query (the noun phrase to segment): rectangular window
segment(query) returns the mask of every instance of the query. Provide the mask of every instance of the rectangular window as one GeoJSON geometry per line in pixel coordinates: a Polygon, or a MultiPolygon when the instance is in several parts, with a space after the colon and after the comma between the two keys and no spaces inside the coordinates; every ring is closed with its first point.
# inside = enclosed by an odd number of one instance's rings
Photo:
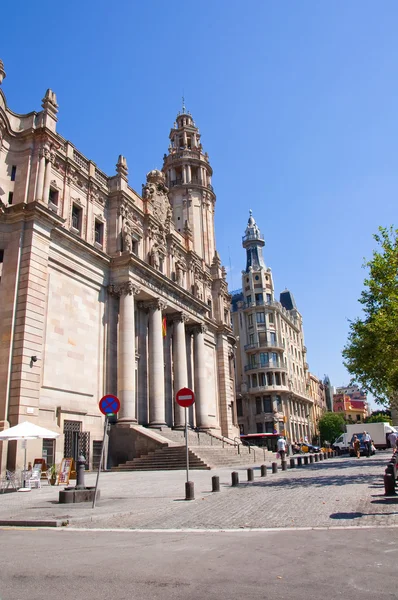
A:
{"type": "Polygon", "coordinates": [[[56,190],[52,188],[50,188],[49,195],[49,203],[54,204],[52,205],[58,206],[59,198],[59,192],[56,190]]]}
{"type": "Polygon", "coordinates": [[[356,415],[356,420],[359,421],[360,421],[361,418],[359,414],[356,415]]]}
{"type": "Polygon", "coordinates": [[[272,354],[272,361],[274,366],[278,364],[278,354],[274,352],[272,354]]]}
{"type": "Polygon", "coordinates": [[[259,376],[259,386],[265,386],[266,384],[266,382],[265,373],[260,373],[259,376]]]}
{"type": "Polygon", "coordinates": [[[257,375],[252,375],[252,387],[256,388],[258,386],[257,379],[257,375]]]}
{"type": "Polygon", "coordinates": [[[266,297],[267,303],[271,303],[272,299],[272,295],[268,293],[267,292],[266,297]]]}
{"type": "Polygon", "coordinates": [[[280,373],[276,372],[275,375],[275,381],[276,385],[280,386],[281,384],[280,373]]]}
{"type": "Polygon", "coordinates": [[[257,397],[256,398],[256,414],[261,414],[262,410],[261,402],[261,398],[257,397]]]}
{"type": "Polygon", "coordinates": [[[42,449],[42,458],[44,459],[47,466],[48,467],[52,466],[54,463],[54,452],[55,440],[53,439],[49,439],[45,438],[44,440],[43,438],[42,449]]]}
{"type": "Polygon", "coordinates": [[[82,210],[78,205],[74,204],[73,203],[72,210],[72,228],[81,233],[82,212],[82,210]]]}
{"type": "Polygon", "coordinates": [[[257,293],[259,294],[255,294],[256,305],[262,305],[263,303],[263,294],[261,293],[257,293]]]}
{"type": "Polygon", "coordinates": [[[269,361],[269,354],[267,353],[260,353],[260,362],[261,366],[265,366],[268,365],[269,361]]]}
{"type": "Polygon", "coordinates": [[[11,181],[15,181],[16,176],[16,172],[17,168],[14,164],[11,169],[11,181]]]}
{"type": "Polygon", "coordinates": [[[254,354],[250,356],[250,365],[253,367],[257,366],[256,365],[256,355],[254,354]]]}
{"type": "Polygon", "coordinates": [[[263,312],[257,312],[256,315],[256,322],[259,323],[265,323],[265,313],[263,312]]]}
{"type": "Polygon", "coordinates": [[[243,405],[242,400],[243,399],[239,398],[237,400],[237,415],[238,417],[242,417],[243,415],[243,405]]]}
{"type": "Polygon", "coordinates": [[[273,423],[268,422],[266,423],[265,424],[265,432],[268,433],[273,433],[274,428],[273,427],[273,423]]]}
{"type": "Polygon", "coordinates": [[[248,316],[248,326],[251,327],[253,326],[253,315],[251,314],[249,315],[248,316]]]}
{"type": "Polygon", "coordinates": [[[224,310],[224,323],[228,324],[228,310],[224,310]]]}
{"type": "Polygon", "coordinates": [[[259,341],[259,343],[260,347],[265,346],[267,345],[266,332],[264,331],[258,333],[259,341]]]}
{"type": "Polygon", "coordinates": [[[9,192],[8,197],[8,205],[12,205],[13,203],[13,192],[9,192]]]}
{"type": "Polygon", "coordinates": [[[257,433],[263,433],[263,424],[261,423],[256,423],[257,433]]]}
{"type": "Polygon", "coordinates": [[[103,233],[104,227],[103,223],[97,220],[95,220],[95,232],[94,230],[95,243],[102,246],[103,244],[103,233]]]}
{"type": "Polygon", "coordinates": [[[270,332],[270,343],[272,344],[276,344],[276,333],[274,332],[270,332]]]}
{"type": "Polygon", "coordinates": [[[263,409],[265,413],[272,413],[272,401],[271,396],[267,396],[269,395],[263,397],[263,409]]]}
{"type": "Polygon", "coordinates": [[[252,298],[251,295],[248,295],[247,298],[247,305],[250,306],[252,302],[252,298]]]}
{"type": "Polygon", "coordinates": [[[273,313],[269,313],[268,318],[270,324],[274,324],[274,315],[273,313]]]}
{"type": "Polygon", "coordinates": [[[254,334],[250,334],[249,337],[249,343],[250,345],[254,345],[254,334]]]}

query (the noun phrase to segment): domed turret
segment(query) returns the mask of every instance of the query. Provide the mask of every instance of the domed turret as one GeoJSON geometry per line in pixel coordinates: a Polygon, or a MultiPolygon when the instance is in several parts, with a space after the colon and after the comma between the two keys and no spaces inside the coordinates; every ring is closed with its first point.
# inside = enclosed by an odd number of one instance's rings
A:
{"type": "Polygon", "coordinates": [[[263,257],[262,248],[265,245],[264,238],[260,231],[252,214],[252,210],[250,210],[249,215],[248,224],[245,231],[245,234],[242,239],[242,246],[246,249],[247,257],[246,272],[249,272],[250,268],[257,270],[261,268],[266,268],[263,257]]]}

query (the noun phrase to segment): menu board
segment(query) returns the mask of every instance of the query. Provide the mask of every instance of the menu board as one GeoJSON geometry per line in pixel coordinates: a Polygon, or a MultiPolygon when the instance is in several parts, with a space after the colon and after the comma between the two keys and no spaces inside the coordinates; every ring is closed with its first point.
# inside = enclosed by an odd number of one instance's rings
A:
{"type": "Polygon", "coordinates": [[[66,486],[69,482],[71,471],[73,467],[73,458],[63,458],[61,464],[60,470],[58,478],[58,486],[61,482],[61,484],[66,484],[66,486]]]}

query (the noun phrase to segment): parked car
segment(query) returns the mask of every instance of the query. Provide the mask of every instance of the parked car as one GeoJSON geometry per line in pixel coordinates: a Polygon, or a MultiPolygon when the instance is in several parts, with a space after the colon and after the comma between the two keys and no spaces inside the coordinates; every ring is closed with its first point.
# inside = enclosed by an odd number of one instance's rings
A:
{"type": "MultiPolygon", "coordinates": [[[[357,433],[352,436],[349,446],[349,454],[350,456],[354,456],[356,455],[355,451],[353,447],[353,443],[354,435],[359,439],[360,443],[360,454],[363,456],[367,455],[368,450],[367,449],[363,440],[364,434],[362,433],[357,433]]],[[[371,455],[374,455],[376,450],[372,443],[371,455]]]]}

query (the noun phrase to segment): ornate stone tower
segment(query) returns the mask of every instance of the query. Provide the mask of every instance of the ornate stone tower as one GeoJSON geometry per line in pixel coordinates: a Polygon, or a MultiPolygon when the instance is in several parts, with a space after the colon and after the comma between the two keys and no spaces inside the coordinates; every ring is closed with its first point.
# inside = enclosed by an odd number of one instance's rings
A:
{"type": "Polygon", "coordinates": [[[188,230],[192,235],[193,249],[204,261],[207,265],[211,265],[215,254],[214,217],[215,195],[211,183],[212,169],[209,163],[208,154],[203,152],[199,131],[190,113],[186,109],[183,102],[182,112],[178,113],[176,121],[170,132],[170,144],[168,150],[168,154],[164,156],[163,172],[165,173],[167,185],[170,191],[169,197],[173,213],[172,217],[177,231],[183,233],[188,230]]]}

